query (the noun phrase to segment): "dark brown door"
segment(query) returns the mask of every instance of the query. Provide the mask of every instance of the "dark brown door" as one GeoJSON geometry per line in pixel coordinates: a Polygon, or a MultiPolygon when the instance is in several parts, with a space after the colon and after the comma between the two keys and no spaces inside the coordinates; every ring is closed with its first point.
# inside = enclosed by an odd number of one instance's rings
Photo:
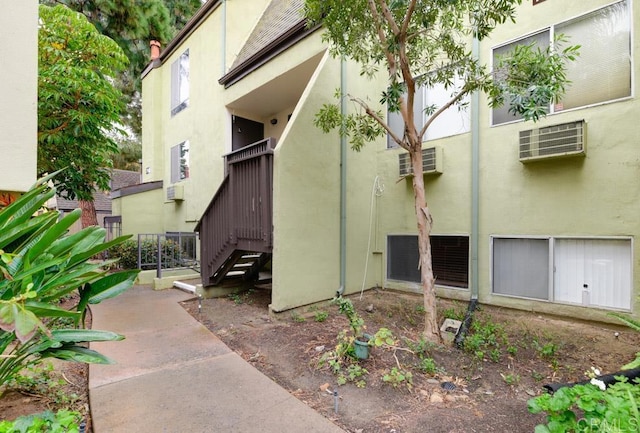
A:
{"type": "Polygon", "coordinates": [[[264,124],[262,123],[237,116],[232,116],[232,150],[234,151],[256,142],[260,141],[264,139],[264,124]]]}

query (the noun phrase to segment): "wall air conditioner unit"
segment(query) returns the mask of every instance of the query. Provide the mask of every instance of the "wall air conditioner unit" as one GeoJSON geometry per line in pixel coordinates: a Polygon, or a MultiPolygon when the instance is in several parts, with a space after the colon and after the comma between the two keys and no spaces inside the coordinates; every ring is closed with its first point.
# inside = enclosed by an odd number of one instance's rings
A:
{"type": "Polygon", "coordinates": [[[584,155],[586,150],[586,124],[583,119],[579,121],[571,122],[528,130],[520,131],[519,136],[519,155],[521,163],[539,159],[581,155],[584,155]]]}
{"type": "MultiPolygon", "coordinates": [[[[443,158],[442,153],[442,148],[438,146],[422,149],[423,173],[426,174],[442,174],[442,164],[443,158]]],[[[398,155],[399,159],[399,174],[401,178],[413,175],[413,171],[411,165],[410,158],[408,153],[403,153],[398,155]]]]}
{"type": "Polygon", "coordinates": [[[169,186],[167,189],[166,197],[168,201],[177,201],[184,200],[184,189],[183,185],[172,185],[174,186],[169,186]]]}

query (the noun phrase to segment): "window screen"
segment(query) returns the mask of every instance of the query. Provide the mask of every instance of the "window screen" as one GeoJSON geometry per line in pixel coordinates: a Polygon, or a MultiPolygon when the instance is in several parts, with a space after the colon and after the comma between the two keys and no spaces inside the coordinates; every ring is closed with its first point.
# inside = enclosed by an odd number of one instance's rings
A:
{"type": "Polygon", "coordinates": [[[569,36],[569,44],[579,44],[581,47],[576,61],[567,63],[567,76],[571,83],[562,102],[555,107],[556,111],[578,107],[631,96],[631,63],[629,9],[625,0],[555,27],[555,32],[569,36]]]}
{"type": "Polygon", "coordinates": [[[493,293],[500,294],[548,300],[549,296],[549,241],[545,239],[501,238],[493,238],[493,293]]]}

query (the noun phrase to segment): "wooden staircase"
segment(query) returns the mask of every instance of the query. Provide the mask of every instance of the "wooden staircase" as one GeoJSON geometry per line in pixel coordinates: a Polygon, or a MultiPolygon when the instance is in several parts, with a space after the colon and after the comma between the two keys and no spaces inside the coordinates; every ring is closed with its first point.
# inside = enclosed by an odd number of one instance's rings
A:
{"type": "Polygon", "coordinates": [[[199,233],[201,249],[201,273],[203,286],[216,286],[224,283],[243,282],[257,279],[260,271],[271,259],[273,226],[272,219],[273,177],[273,150],[276,140],[268,138],[233,152],[225,156],[226,166],[226,176],[195,228],[199,233]]]}

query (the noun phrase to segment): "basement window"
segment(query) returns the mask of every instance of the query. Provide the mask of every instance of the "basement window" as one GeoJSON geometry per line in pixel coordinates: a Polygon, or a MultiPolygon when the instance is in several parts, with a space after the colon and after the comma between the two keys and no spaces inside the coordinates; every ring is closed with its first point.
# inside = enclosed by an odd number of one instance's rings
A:
{"type": "MultiPolygon", "coordinates": [[[[430,237],[432,250],[432,266],[437,285],[468,289],[469,249],[469,237],[454,235],[433,235],[430,237]]],[[[388,235],[387,278],[393,280],[420,283],[420,272],[418,268],[419,258],[417,235],[388,235]]]]}

